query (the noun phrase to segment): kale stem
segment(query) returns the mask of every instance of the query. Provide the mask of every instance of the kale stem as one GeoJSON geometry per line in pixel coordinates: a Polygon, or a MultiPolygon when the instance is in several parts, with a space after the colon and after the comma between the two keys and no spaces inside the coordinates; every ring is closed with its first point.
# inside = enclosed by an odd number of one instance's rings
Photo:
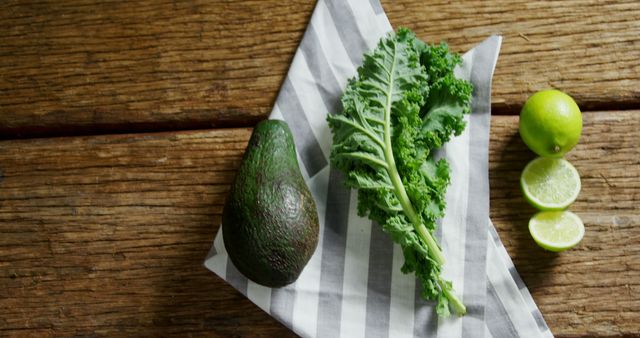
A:
{"type": "Polygon", "coordinates": [[[456,314],[460,316],[466,314],[466,307],[462,302],[451,290],[441,278],[438,278],[438,283],[441,289],[445,296],[449,301],[449,305],[453,308],[456,314]]]}
{"type": "Polygon", "coordinates": [[[427,246],[429,255],[438,265],[444,265],[444,256],[432,235],[422,223],[420,218],[416,213],[407,194],[401,179],[397,170],[391,144],[391,116],[392,95],[394,87],[394,79],[393,75],[396,64],[396,52],[394,49],[392,66],[389,79],[389,85],[390,89],[387,93],[385,109],[384,132],[385,143],[384,152],[385,158],[388,165],[387,170],[393,185],[397,197],[402,207],[405,214],[409,219],[420,236],[427,246]]]}
{"type": "Polygon", "coordinates": [[[416,223],[412,221],[416,229],[420,236],[426,243],[429,249],[429,253],[431,254],[431,258],[435,260],[438,264],[443,265],[445,262],[444,256],[439,246],[431,234],[427,229],[422,223],[416,226],[416,223]]]}

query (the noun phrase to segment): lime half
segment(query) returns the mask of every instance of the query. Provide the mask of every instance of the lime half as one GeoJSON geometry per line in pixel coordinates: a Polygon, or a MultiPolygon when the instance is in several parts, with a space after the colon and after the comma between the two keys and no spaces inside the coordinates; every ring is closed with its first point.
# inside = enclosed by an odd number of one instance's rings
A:
{"type": "Polygon", "coordinates": [[[577,215],[569,211],[544,211],[538,213],[531,218],[529,222],[529,231],[536,243],[541,247],[549,251],[558,252],[566,250],[571,248],[580,242],[584,235],[585,229],[582,221],[577,215]]]}
{"type": "Polygon", "coordinates": [[[581,187],[580,177],[578,172],[567,160],[560,158],[554,158],[540,157],[531,161],[525,168],[522,173],[520,180],[521,185],[525,198],[535,207],[543,211],[563,210],[569,206],[577,197],[580,191],[581,187]]]}

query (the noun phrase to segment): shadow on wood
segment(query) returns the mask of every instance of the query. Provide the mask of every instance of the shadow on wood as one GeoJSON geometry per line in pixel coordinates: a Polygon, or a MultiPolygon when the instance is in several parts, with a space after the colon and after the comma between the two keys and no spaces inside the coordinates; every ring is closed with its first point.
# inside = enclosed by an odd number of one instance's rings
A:
{"type": "Polygon", "coordinates": [[[552,268],[556,255],[541,248],[531,238],[528,228],[528,220],[538,211],[534,208],[524,199],[520,185],[520,175],[526,164],[537,156],[525,146],[516,128],[509,137],[507,142],[502,141],[496,154],[497,160],[490,170],[491,202],[492,210],[499,209],[499,217],[492,217],[494,224],[519,272],[527,285],[532,288],[542,284],[542,280],[547,277],[552,268]],[[522,269],[525,265],[527,269],[522,269]]]}

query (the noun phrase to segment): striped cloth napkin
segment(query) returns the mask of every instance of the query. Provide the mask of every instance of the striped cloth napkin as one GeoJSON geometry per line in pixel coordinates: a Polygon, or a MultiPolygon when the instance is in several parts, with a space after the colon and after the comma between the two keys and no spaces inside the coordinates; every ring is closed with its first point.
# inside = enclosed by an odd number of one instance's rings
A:
{"type": "Polygon", "coordinates": [[[357,192],[344,187],[341,173],[329,164],[331,134],[326,122],[326,115],[340,110],[340,97],[348,79],[354,76],[365,52],[374,48],[378,41],[392,28],[378,0],[319,0],[269,118],[286,120],[294,135],[302,173],[316,201],[320,220],[320,240],[317,250],[296,282],[283,288],[267,288],[248,280],[238,272],[229,259],[219,230],[205,262],[206,267],[224,279],[262,309],[301,336],[310,337],[551,337],[552,335],[526,287],[516,271],[489,218],[488,148],[490,119],[491,81],[501,43],[501,36],[491,36],[463,56],[463,65],[457,69],[457,76],[470,80],[474,86],[472,113],[467,119],[467,127],[461,135],[448,142],[439,155],[448,159],[451,169],[451,184],[446,194],[447,210],[436,233],[448,262],[443,267],[443,276],[451,281],[469,311],[464,317],[437,318],[433,303],[420,298],[420,286],[413,274],[404,275],[399,271],[403,261],[402,251],[377,225],[356,215],[357,192]]]}

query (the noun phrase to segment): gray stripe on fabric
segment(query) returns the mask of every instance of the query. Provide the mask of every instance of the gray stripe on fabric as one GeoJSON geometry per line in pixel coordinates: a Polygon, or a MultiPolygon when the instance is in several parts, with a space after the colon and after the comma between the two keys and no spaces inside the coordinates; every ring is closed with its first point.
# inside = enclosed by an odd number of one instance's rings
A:
{"type": "Polygon", "coordinates": [[[316,337],[337,337],[340,333],[340,326],[342,307],[342,291],[344,275],[344,266],[347,228],[350,203],[350,190],[344,186],[344,175],[337,169],[330,166],[329,180],[323,237],[318,307],[317,329],[316,337]]]}
{"type": "Polygon", "coordinates": [[[382,6],[379,0],[369,0],[370,3],[376,15],[380,15],[380,14],[384,13],[383,7],[382,6]]]}
{"type": "Polygon", "coordinates": [[[519,337],[519,336],[503,304],[499,298],[495,289],[491,282],[488,282],[486,291],[488,296],[487,303],[487,320],[486,324],[493,337],[519,337]]]}
{"type": "Polygon", "coordinates": [[[544,332],[548,330],[549,329],[539,309],[536,309],[532,311],[532,316],[533,316],[535,320],[537,325],[541,332],[544,332]]]}
{"type": "Polygon", "coordinates": [[[495,243],[498,244],[502,245],[498,234],[497,231],[492,223],[489,222],[489,230],[492,238],[495,243]]]}
{"type": "Polygon", "coordinates": [[[284,82],[277,100],[277,104],[286,122],[288,123],[296,144],[296,148],[310,177],[316,176],[314,175],[329,164],[328,163],[306,117],[304,111],[290,79],[287,77],[284,82]]]}
{"type": "Polygon", "coordinates": [[[393,242],[389,236],[382,230],[382,226],[375,222],[373,222],[371,231],[367,293],[366,314],[366,321],[365,337],[374,337],[383,338],[388,337],[389,333],[390,307],[391,285],[393,262],[393,242]]]}
{"type": "Polygon", "coordinates": [[[525,300],[525,302],[530,302],[525,299],[529,299],[532,304],[533,302],[535,309],[531,312],[536,322],[538,327],[543,333],[549,330],[549,329],[542,315],[537,307],[535,307],[535,302],[531,298],[531,296],[526,287],[526,285],[518,273],[509,255],[499,239],[493,223],[489,220],[488,226],[491,234],[497,244],[496,246],[497,252],[503,262],[508,266],[508,270],[512,278],[516,284],[522,296],[525,300]]]}
{"type": "Polygon", "coordinates": [[[295,288],[295,284],[291,284],[286,287],[280,288],[271,288],[271,296],[270,313],[278,320],[289,325],[291,325],[293,317],[294,306],[296,295],[295,288]]]}
{"type": "Polygon", "coordinates": [[[512,265],[508,267],[508,270],[514,281],[515,282],[518,289],[522,289],[526,287],[525,283],[524,282],[519,275],[515,267],[515,266],[512,265]]]}
{"type": "Polygon", "coordinates": [[[490,38],[475,48],[470,76],[471,81],[474,86],[472,104],[472,113],[469,119],[469,167],[475,169],[470,171],[467,205],[467,211],[465,245],[464,283],[463,300],[467,308],[467,313],[462,320],[462,336],[469,336],[473,334],[484,333],[485,307],[487,278],[486,272],[487,234],[486,229],[489,217],[488,149],[489,143],[491,83],[491,75],[493,70],[496,50],[495,46],[496,38],[490,38]]]}
{"type": "Polygon", "coordinates": [[[321,97],[330,114],[335,114],[342,110],[340,99],[342,90],[338,81],[333,73],[322,48],[316,31],[312,21],[308,27],[300,46],[300,49],[305,59],[312,74],[321,97]]]}
{"type": "Polygon", "coordinates": [[[229,257],[227,257],[226,274],[226,278],[232,286],[242,293],[243,295],[247,295],[247,291],[248,281],[246,277],[241,273],[237,269],[229,257]]]}
{"type": "Polygon", "coordinates": [[[368,50],[367,44],[357,25],[355,15],[346,0],[326,0],[325,2],[332,17],[340,38],[350,59],[355,66],[361,65],[363,58],[363,53],[368,50]]]}
{"type": "MultiPolygon", "coordinates": [[[[422,290],[422,283],[416,278],[414,311],[414,337],[434,337],[437,335],[438,323],[438,317],[436,313],[434,301],[428,301],[423,298],[421,294],[422,290]]],[[[442,219],[438,219],[436,228],[434,234],[438,244],[441,243],[442,237],[442,219]]],[[[441,148],[439,156],[446,157],[445,150],[441,148]]]]}
{"type": "Polygon", "coordinates": [[[414,328],[413,333],[414,337],[434,337],[437,335],[438,319],[435,308],[435,302],[423,299],[421,294],[422,288],[421,282],[416,278],[414,314],[414,328]]]}

